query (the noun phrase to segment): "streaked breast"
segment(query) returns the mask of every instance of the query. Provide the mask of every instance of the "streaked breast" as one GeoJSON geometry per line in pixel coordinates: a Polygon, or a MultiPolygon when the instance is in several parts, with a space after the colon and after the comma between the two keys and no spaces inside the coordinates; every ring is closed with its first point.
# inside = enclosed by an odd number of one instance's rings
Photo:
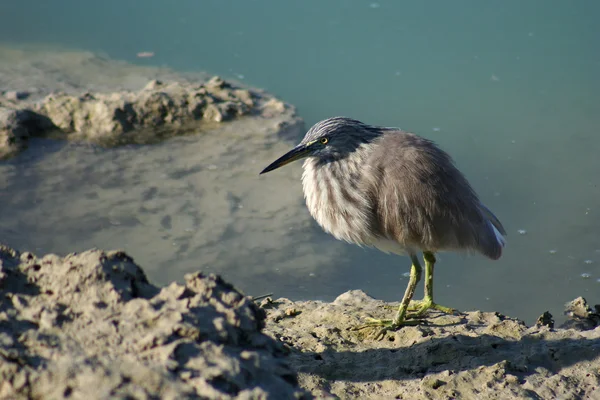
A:
{"type": "Polygon", "coordinates": [[[361,157],[355,156],[336,161],[323,162],[316,158],[309,158],[304,161],[302,180],[304,195],[309,212],[323,229],[338,239],[360,245],[370,245],[374,240],[371,227],[372,211],[367,194],[363,192],[360,184],[364,171],[361,157]]]}

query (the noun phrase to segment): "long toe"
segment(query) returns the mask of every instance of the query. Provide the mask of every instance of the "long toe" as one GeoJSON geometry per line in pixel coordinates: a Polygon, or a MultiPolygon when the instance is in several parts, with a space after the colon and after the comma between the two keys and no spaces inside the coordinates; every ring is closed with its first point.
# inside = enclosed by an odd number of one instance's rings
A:
{"type": "Polygon", "coordinates": [[[443,306],[436,303],[431,299],[427,298],[422,299],[424,300],[411,301],[408,310],[412,312],[409,314],[409,318],[413,318],[422,316],[429,310],[436,310],[448,314],[453,314],[457,313],[457,310],[453,308],[443,306]]]}

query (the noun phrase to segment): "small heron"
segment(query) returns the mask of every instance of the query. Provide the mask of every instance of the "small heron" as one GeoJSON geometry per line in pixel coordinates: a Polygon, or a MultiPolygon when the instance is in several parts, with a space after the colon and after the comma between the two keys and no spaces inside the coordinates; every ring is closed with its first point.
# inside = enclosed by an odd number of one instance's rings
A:
{"type": "Polygon", "coordinates": [[[452,314],[455,310],[435,303],[433,297],[433,277],[436,251],[459,251],[478,252],[494,260],[501,258],[506,232],[497,217],[482,203],[463,174],[456,168],[450,156],[430,140],[396,128],[372,126],[347,117],[336,117],[321,121],[312,126],[298,145],[264,169],[261,174],[274,170],[296,160],[304,159],[302,181],[304,195],[309,212],[323,229],[338,239],[363,246],[375,247],[385,252],[409,256],[412,262],[408,286],[394,318],[381,320],[371,319],[363,326],[382,327],[382,331],[395,330],[408,322],[406,318],[421,317],[429,308],[452,314]],[[411,301],[422,273],[422,267],[418,257],[418,251],[423,253],[425,268],[424,299],[420,301],[411,301]]]}

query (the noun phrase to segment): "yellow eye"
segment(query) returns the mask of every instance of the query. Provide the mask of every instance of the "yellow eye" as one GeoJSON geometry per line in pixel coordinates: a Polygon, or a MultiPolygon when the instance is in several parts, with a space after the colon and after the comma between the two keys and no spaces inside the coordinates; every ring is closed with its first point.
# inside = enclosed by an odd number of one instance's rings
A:
{"type": "Polygon", "coordinates": [[[323,144],[327,144],[328,142],[328,138],[324,137],[320,139],[320,143],[323,144]]]}

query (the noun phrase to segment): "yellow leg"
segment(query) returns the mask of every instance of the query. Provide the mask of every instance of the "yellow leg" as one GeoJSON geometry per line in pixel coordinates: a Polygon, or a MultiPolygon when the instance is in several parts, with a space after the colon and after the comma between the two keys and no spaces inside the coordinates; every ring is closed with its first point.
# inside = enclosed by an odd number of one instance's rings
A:
{"type": "Polygon", "coordinates": [[[372,327],[381,327],[381,330],[375,335],[376,339],[384,336],[386,331],[392,331],[397,329],[406,324],[415,324],[419,321],[406,321],[408,308],[415,291],[417,285],[421,278],[422,268],[416,255],[411,255],[412,266],[411,267],[409,282],[403,298],[393,319],[377,319],[369,318],[365,324],[355,328],[357,330],[372,327]]]}
{"type": "Polygon", "coordinates": [[[411,302],[409,309],[416,312],[410,316],[422,316],[428,309],[433,309],[451,314],[457,311],[451,308],[442,306],[437,304],[433,301],[433,281],[434,267],[436,259],[433,253],[425,251],[423,253],[425,264],[425,287],[423,300],[411,302]]]}

